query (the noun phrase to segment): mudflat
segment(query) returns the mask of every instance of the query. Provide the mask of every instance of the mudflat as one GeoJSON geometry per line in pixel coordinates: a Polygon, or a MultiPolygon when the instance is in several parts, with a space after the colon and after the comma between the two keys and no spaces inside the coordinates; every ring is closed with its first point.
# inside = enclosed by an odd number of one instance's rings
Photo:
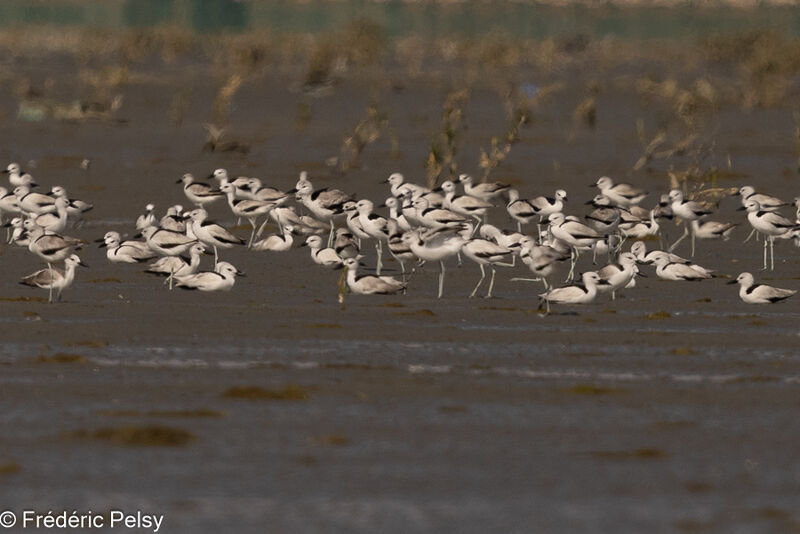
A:
{"type": "MultiPolygon", "coordinates": [[[[8,37],[1,42],[13,54],[0,70],[0,161],[19,161],[45,189],[58,184],[95,207],[70,234],[88,241],[79,256],[89,265],[57,304],[47,304],[47,293],[17,284],[42,264],[24,248],[4,244],[1,257],[0,508],[12,510],[163,513],[163,532],[644,532],[791,532],[799,528],[797,479],[798,320],[800,300],[769,306],[746,306],[725,282],[743,270],[779,287],[798,288],[798,251],[790,240],[777,243],[775,271],[762,271],[762,242],[742,242],[750,229],[730,191],[747,184],[789,201],[798,195],[797,42],[767,32],[689,43],[569,39],[519,43],[496,36],[477,42],[407,39],[386,44],[373,26],[353,27],[329,40],[304,37],[283,44],[259,35],[220,38],[152,33],[45,40],[36,52],[8,37]],[[202,178],[218,167],[288,191],[305,169],[317,187],[335,187],[379,203],[390,194],[383,180],[395,171],[420,184],[463,172],[511,183],[527,197],[568,190],[568,213],[584,215],[597,178],[604,174],[651,191],[643,205],[650,208],[673,186],[708,198],[718,210],[713,219],[740,223],[729,241],[699,241],[694,261],[716,271],[719,278],[693,283],[660,281],[649,266],[634,287],[586,306],[554,306],[550,315],[539,312],[540,283],[509,281],[529,274],[523,266],[498,269],[494,299],[467,298],[480,274],[476,264],[448,262],[443,299],[435,299],[438,265],[417,267],[405,296],[338,296],[339,272],[313,265],[304,247],[277,254],[234,248],[220,255],[246,273],[228,293],[173,291],[139,265],[111,264],[93,242],[111,229],[133,237],[135,219],[151,201],[161,215],[172,204],[190,205],[176,181],[187,171],[202,178]],[[344,35],[352,38],[352,56],[337,48],[344,35]],[[87,53],[92,37],[107,51],[87,53]]],[[[222,200],[208,208],[213,218],[247,237],[222,200]]],[[[499,201],[488,221],[513,228],[499,201]]],[[[665,222],[665,242],[675,241],[685,227],[665,222]]],[[[374,250],[367,244],[363,263],[375,266],[374,250]]],[[[389,258],[386,271],[399,277],[399,264],[389,258]]],[[[584,253],[578,270],[595,268],[584,253]]],[[[686,241],[675,252],[688,257],[686,241]]]]}

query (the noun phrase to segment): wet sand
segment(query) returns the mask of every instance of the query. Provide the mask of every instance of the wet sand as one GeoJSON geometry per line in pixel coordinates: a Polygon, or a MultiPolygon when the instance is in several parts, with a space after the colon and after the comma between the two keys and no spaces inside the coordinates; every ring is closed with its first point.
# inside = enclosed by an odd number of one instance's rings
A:
{"type": "MultiPolygon", "coordinates": [[[[467,260],[460,268],[449,262],[444,299],[436,300],[436,267],[427,266],[414,276],[406,296],[337,298],[338,274],[312,265],[304,248],[281,254],[228,250],[222,256],[247,273],[228,294],[170,291],[138,266],[110,264],[93,244],[80,254],[90,266],[56,306],[45,303],[46,293],[18,285],[19,278],[41,267],[28,251],[4,245],[1,257],[0,320],[3,324],[0,454],[0,504],[9,510],[122,510],[165,514],[163,532],[678,532],[789,532],[799,530],[796,402],[800,365],[796,347],[800,300],[762,308],[743,304],[725,277],[747,269],[777,286],[799,288],[797,250],[788,242],[776,246],[776,270],[762,273],[760,243],[740,244],[748,232],[736,198],[725,198],[715,219],[742,222],[728,243],[699,242],[696,260],[724,277],[699,283],[660,282],[651,269],[618,299],[581,307],[556,307],[549,317],[537,312],[540,285],[508,282],[527,273],[521,268],[499,270],[494,299],[467,299],[480,271],[467,260]]],[[[124,103],[115,121],[28,122],[15,117],[18,102],[11,79],[26,77],[38,86],[53,78],[52,96],[66,102],[82,92],[69,58],[47,57],[6,66],[0,96],[5,125],[0,131],[0,161],[37,161],[33,174],[45,185],[59,184],[97,206],[72,234],[92,241],[110,229],[130,233],[145,204],[188,204],[175,180],[187,171],[200,176],[220,166],[288,190],[304,168],[318,186],[338,187],[378,201],[388,193],[380,181],[396,170],[419,182],[430,141],[440,127],[442,101],[464,80],[460,71],[440,70],[413,80],[391,65],[353,72],[320,97],[297,91],[303,69],[268,69],[264,76],[248,80],[232,100],[231,134],[251,145],[248,154],[201,152],[214,96],[224,78],[205,64],[139,65],[123,88],[124,103]],[[357,168],[335,173],[324,161],[338,154],[344,137],[375,102],[388,117],[389,129],[363,152],[357,168]],[[192,94],[180,128],[168,119],[175,95],[190,86],[192,94]]],[[[669,189],[667,170],[688,167],[692,156],[659,160],[632,172],[643,149],[635,130],[638,118],[651,135],[670,107],[637,96],[629,79],[669,67],[688,86],[698,70],[653,57],[610,68],[579,56],[543,81],[537,69],[521,69],[510,76],[518,83],[569,83],[534,110],[532,123],[491,177],[516,183],[526,195],[550,194],[557,187],[568,189],[572,214],[595,193],[586,186],[603,173],[659,192],[669,189]],[[589,86],[598,91],[595,128],[572,117],[589,86]]],[[[795,124],[788,104],[745,110],[722,99],[717,109],[704,112],[700,135],[715,147],[701,164],[721,168],[719,187],[753,185],[789,200],[797,194],[795,124]]],[[[507,128],[503,102],[490,76],[472,80],[459,165],[476,175],[479,150],[507,128]]],[[[210,208],[213,216],[231,226],[235,223],[221,203],[210,208]]],[[[508,224],[498,208],[489,220],[508,224]]],[[[672,240],[683,229],[667,227],[672,240]]]]}

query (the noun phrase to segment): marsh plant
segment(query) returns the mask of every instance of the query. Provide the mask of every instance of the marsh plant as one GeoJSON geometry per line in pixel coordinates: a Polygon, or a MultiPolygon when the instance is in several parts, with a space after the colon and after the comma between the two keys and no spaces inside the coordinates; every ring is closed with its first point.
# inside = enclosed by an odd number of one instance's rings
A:
{"type": "Polygon", "coordinates": [[[433,139],[425,162],[427,185],[433,188],[438,182],[440,178],[452,179],[458,175],[458,166],[456,158],[458,153],[458,148],[467,127],[464,109],[469,100],[469,89],[459,89],[448,94],[443,105],[441,130],[433,139]]]}
{"type": "Polygon", "coordinates": [[[368,107],[366,117],[359,121],[351,132],[345,136],[340,152],[339,163],[339,170],[343,172],[358,166],[360,157],[366,147],[380,139],[388,124],[388,115],[380,111],[376,105],[372,105],[368,107]]]}

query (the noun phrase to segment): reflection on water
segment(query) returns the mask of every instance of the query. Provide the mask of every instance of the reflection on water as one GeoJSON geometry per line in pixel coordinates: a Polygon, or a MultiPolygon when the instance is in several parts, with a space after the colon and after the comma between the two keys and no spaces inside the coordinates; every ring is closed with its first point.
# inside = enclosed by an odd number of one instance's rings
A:
{"type": "Polygon", "coordinates": [[[735,10],[718,7],[699,7],[687,4],[675,8],[649,7],[618,8],[610,5],[590,8],[579,5],[554,7],[525,1],[513,2],[462,2],[452,3],[358,0],[265,1],[261,0],[46,0],[34,3],[29,0],[3,0],[0,4],[0,26],[22,26],[36,24],[107,27],[120,28],[171,25],[202,31],[236,31],[244,29],[267,29],[280,32],[314,32],[334,29],[355,18],[367,18],[381,24],[390,36],[417,35],[479,35],[500,29],[520,37],[540,38],[560,35],[583,34],[595,37],[609,35],[647,39],[656,38],[700,37],[710,32],[732,32],[755,28],[766,28],[792,35],[800,35],[800,12],[790,6],[762,6],[756,9],[735,10]]]}

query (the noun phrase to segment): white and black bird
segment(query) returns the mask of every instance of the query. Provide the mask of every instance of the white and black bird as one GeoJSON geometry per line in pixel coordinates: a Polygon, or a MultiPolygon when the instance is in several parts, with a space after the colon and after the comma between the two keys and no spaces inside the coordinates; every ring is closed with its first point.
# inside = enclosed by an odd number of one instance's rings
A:
{"type": "Polygon", "coordinates": [[[602,291],[610,291],[612,294],[612,300],[615,300],[616,291],[622,288],[628,287],[634,280],[636,275],[639,274],[636,257],[631,252],[623,252],[619,257],[617,262],[606,265],[597,272],[601,279],[607,283],[598,288],[602,291]]]}
{"type": "Polygon", "coordinates": [[[540,299],[546,304],[548,314],[550,310],[550,303],[565,304],[588,304],[593,302],[596,298],[598,290],[598,286],[606,283],[600,277],[597,272],[590,271],[582,273],[582,283],[569,285],[552,289],[539,295],[540,299]]]}
{"type": "Polygon", "coordinates": [[[248,247],[252,245],[254,239],[256,234],[258,218],[266,215],[276,207],[276,203],[250,199],[237,198],[235,192],[235,186],[230,183],[223,183],[220,187],[221,191],[226,194],[229,206],[235,216],[247,219],[252,228],[251,234],[248,243],[248,247]]]}
{"type": "Polygon", "coordinates": [[[312,214],[315,218],[330,223],[329,246],[332,242],[334,229],[334,219],[344,213],[343,206],[346,202],[354,200],[352,195],[347,194],[339,190],[326,188],[315,190],[308,176],[306,171],[302,171],[298,181],[294,189],[286,192],[290,194],[294,193],[300,201],[312,214]]]}
{"type": "Polygon", "coordinates": [[[411,225],[401,210],[400,200],[394,197],[387,198],[382,206],[390,209],[389,218],[395,220],[402,231],[408,231],[412,229],[411,225]]]}
{"type": "Polygon", "coordinates": [[[198,207],[203,207],[224,197],[224,193],[218,188],[207,183],[196,180],[192,174],[186,173],[175,183],[182,183],[184,194],[191,203],[198,207]]]}
{"type": "Polygon", "coordinates": [[[474,218],[479,225],[482,219],[486,214],[488,209],[492,208],[493,204],[478,197],[466,194],[461,196],[456,193],[456,186],[452,181],[446,180],[440,186],[445,195],[442,207],[451,211],[461,216],[474,218]]]}
{"type": "Polygon", "coordinates": [[[671,261],[665,252],[655,256],[654,262],[657,276],[662,279],[676,281],[697,281],[714,277],[708,270],[693,264],[677,263],[671,261]]]}
{"type": "Polygon", "coordinates": [[[647,195],[647,192],[639,188],[626,183],[621,183],[615,184],[609,176],[604,176],[599,178],[594,186],[598,188],[601,194],[609,198],[614,205],[625,208],[629,208],[640,203],[647,195]]]}
{"type": "Polygon", "coordinates": [[[466,240],[462,245],[460,250],[465,256],[478,264],[481,272],[481,277],[470,295],[470,298],[474,297],[486,276],[485,269],[486,264],[490,267],[492,273],[486,298],[491,298],[496,274],[496,266],[512,266],[511,260],[513,252],[510,248],[499,245],[493,241],[482,238],[476,238],[468,239],[468,235],[463,235],[471,231],[467,229],[462,235],[466,240]]]}
{"type": "Polygon", "coordinates": [[[249,178],[248,185],[248,189],[246,196],[252,199],[267,202],[273,202],[279,205],[283,204],[292,196],[288,193],[280,190],[274,187],[263,185],[260,179],[256,178],[249,178]]]}
{"type": "Polygon", "coordinates": [[[415,218],[425,227],[430,229],[461,228],[463,224],[467,222],[465,218],[448,209],[442,208],[431,207],[428,200],[423,197],[413,200],[413,205],[416,211],[415,218]]]}
{"type": "Polygon", "coordinates": [[[603,194],[599,194],[586,204],[593,206],[594,210],[585,217],[587,224],[600,234],[605,235],[615,233],[621,221],[621,210],[613,204],[611,199],[603,194]]]}
{"type": "Polygon", "coordinates": [[[383,183],[390,183],[390,191],[392,196],[398,198],[408,195],[415,198],[431,192],[429,188],[412,183],[406,182],[403,174],[399,173],[392,173],[383,183]]]}
{"type": "Polygon", "coordinates": [[[140,231],[145,228],[149,226],[156,226],[157,220],[154,212],[155,208],[154,204],[148,203],[145,207],[145,211],[143,214],[139,215],[135,223],[136,229],[140,231]]]}
{"type": "Polygon", "coordinates": [[[733,194],[736,196],[740,196],[742,205],[744,207],[748,201],[757,201],[762,211],[775,211],[783,207],[790,206],[791,204],[773,196],[757,193],[752,186],[741,186],[738,191],[733,194]]]}
{"type": "Polygon", "coordinates": [[[356,294],[381,294],[386,295],[399,293],[404,291],[406,287],[406,283],[393,277],[388,276],[366,275],[358,275],[358,260],[355,258],[349,258],[344,261],[344,266],[347,270],[346,279],[347,284],[350,291],[356,294]]]}
{"type": "Polygon", "coordinates": [[[550,290],[550,285],[548,279],[555,269],[557,262],[565,260],[569,258],[569,253],[562,253],[547,245],[537,245],[535,241],[530,236],[526,236],[521,242],[520,259],[536,277],[532,279],[526,278],[512,278],[511,281],[542,281],[545,291],[550,290]]]}
{"type": "MultiPolygon", "coordinates": [[[[619,231],[623,236],[635,239],[642,239],[651,236],[658,235],[658,232],[661,228],[656,217],[656,210],[653,209],[648,212],[649,214],[648,218],[643,220],[623,222],[620,222],[619,227],[619,231]]],[[[624,220],[624,211],[622,214],[624,220]]]]}
{"type": "Polygon", "coordinates": [[[232,233],[219,224],[208,219],[208,214],[206,210],[202,208],[197,208],[186,214],[190,221],[187,227],[187,236],[193,237],[200,242],[212,248],[215,256],[215,265],[218,261],[218,248],[231,248],[237,245],[244,245],[245,241],[232,233]]]}
{"type": "Polygon", "coordinates": [[[373,202],[363,198],[356,203],[356,209],[358,213],[358,220],[363,231],[370,237],[376,240],[376,245],[375,245],[377,257],[376,274],[380,275],[382,267],[382,260],[383,242],[388,240],[389,235],[387,225],[387,219],[373,212],[374,206],[373,202]]]}
{"type": "Polygon", "coordinates": [[[23,226],[29,236],[30,241],[28,247],[30,251],[49,264],[63,261],[68,257],[78,248],[84,243],[79,239],[48,232],[40,226],[36,225],[32,219],[28,219],[23,222],[23,226]]]}
{"type": "Polygon", "coordinates": [[[14,194],[17,198],[17,204],[21,211],[29,215],[36,215],[47,212],[55,211],[55,198],[51,196],[31,191],[30,187],[26,185],[19,185],[14,190],[14,194]]]}
{"type": "Polygon", "coordinates": [[[177,256],[185,253],[198,241],[193,237],[187,236],[186,234],[162,228],[151,227],[150,226],[142,230],[141,235],[145,240],[150,249],[159,254],[167,256],[177,256]]]}
{"type": "Polygon", "coordinates": [[[334,269],[341,268],[343,263],[342,259],[332,247],[324,247],[322,238],[316,234],[308,237],[303,245],[309,247],[312,260],[317,264],[326,267],[334,269]]]}
{"type": "Polygon", "coordinates": [[[166,213],[159,221],[159,227],[166,230],[169,230],[180,233],[185,233],[186,229],[186,220],[183,211],[183,205],[177,204],[168,208],[166,213]]]}
{"type": "Polygon", "coordinates": [[[23,278],[21,284],[39,288],[48,289],[50,293],[49,302],[59,301],[63,290],[71,286],[74,280],[76,268],[79,266],[87,267],[76,254],[72,254],[64,260],[64,270],[53,267],[39,270],[34,273],[23,278]],[[55,299],[53,299],[53,291],[56,291],[55,299]]]}
{"type": "MultiPolygon", "coordinates": [[[[674,243],[669,248],[670,252],[674,250],[680,242],[688,236],[691,232],[691,221],[698,220],[712,213],[712,211],[699,202],[692,200],[688,200],[684,199],[683,192],[678,189],[674,189],[669,192],[670,207],[673,215],[683,220],[686,224],[683,235],[674,243]]],[[[695,237],[692,233],[691,242],[692,243],[691,250],[692,256],[694,256],[695,248],[695,237]]]]}
{"type": "Polygon", "coordinates": [[[216,266],[214,271],[202,271],[192,274],[181,276],[175,276],[176,284],[180,289],[197,290],[206,292],[215,291],[227,291],[233,288],[237,276],[245,276],[236,267],[227,262],[219,262],[216,266]]]}
{"type": "Polygon", "coordinates": [[[22,185],[28,186],[32,188],[37,186],[32,175],[22,170],[21,166],[17,163],[10,163],[5,170],[1,171],[5,174],[8,174],[9,182],[12,187],[16,187],[22,185]]]}
{"type": "Polygon", "coordinates": [[[728,240],[731,233],[738,224],[732,223],[726,223],[715,221],[698,221],[696,220],[691,222],[693,235],[698,239],[719,239],[728,240]]]}
{"type": "Polygon", "coordinates": [[[517,230],[520,231],[523,224],[528,224],[532,219],[538,215],[537,211],[530,200],[521,198],[518,189],[508,189],[508,201],[506,208],[507,212],[512,219],[516,221],[517,225],[517,230]]]}
{"type": "Polygon", "coordinates": [[[387,222],[387,227],[389,234],[388,245],[391,255],[401,264],[401,273],[405,275],[405,263],[416,259],[408,243],[403,240],[404,233],[396,220],[390,218],[387,222]]]}
{"type": "Polygon", "coordinates": [[[409,247],[414,256],[424,261],[439,261],[440,269],[437,299],[442,297],[446,270],[444,260],[450,257],[457,255],[466,240],[458,233],[450,229],[429,230],[424,232],[420,228],[403,234],[402,239],[409,247]]]}
{"type": "Polygon", "coordinates": [[[677,263],[691,264],[692,262],[677,255],[659,250],[653,250],[648,253],[645,242],[638,241],[631,246],[630,252],[633,253],[636,258],[638,263],[650,265],[654,263],[656,258],[661,255],[666,254],[670,262],[677,263]]]}
{"type": "Polygon", "coordinates": [[[572,260],[568,278],[572,277],[579,254],[579,249],[586,249],[590,247],[598,240],[604,239],[602,235],[598,234],[595,230],[580,222],[572,219],[567,219],[565,215],[561,212],[552,214],[548,217],[550,233],[554,238],[563,242],[570,247],[572,260]]]}
{"type": "Polygon", "coordinates": [[[173,276],[183,276],[198,273],[201,261],[201,256],[206,253],[206,246],[200,243],[195,243],[188,249],[189,259],[182,256],[164,256],[153,262],[149,265],[145,272],[158,275],[167,276],[171,286],[173,276]]]}
{"type": "Polygon", "coordinates": [[[336,252],[343,260],[352,257],[359,257],[360,251],[359,240],[350,232],[348,228],[343,228],[341,227],[336,229],[333,247],[336,252]]]}
{"type": "Polygon", "coordinates": [[[67,211],[71,218],[77,219],[81,218],[86,213],[92,210],[94,206],[91,204],[82,200],[69,198],[66,189],[62,186],[53,186],[49,195],[56,199],[61,198],[68,200],[67,211]]]}
{"type": "Polygon", "coordinates": [[[795,290],[784,289],[762,284],[755,283],[753,275],[748,272],[741,272],[737,278],[728,282],[728,284],[739,284],[739,296],[745,303],[752,304],[764,304],[775,303],[787,299],[798,292],[795,290]]]}
{"type": "Polygon", "coordinates": [[[459,181],[462,185],[466,194],[482,200],[488,202],[508,191],[511,187],[510,185],[498,182],[488,182],[474,183],[474,178],[468,174],[459,174],[459,181]]]}
{"type": "Polygon", "coordinates": [[[265,238],[253,243],[251,249],[255,251],[262,251],[283,252],[291,249],[294,242],[294,238],[293,234],[294,228],[292,225],[284,225],[282,233],[269,235],[265,238]]]}
{"type": "Polygon", "coordinates": [[[767,269],[767,248],[769,245],[770,253],[770,268],[774,271],[774,238],[777,236],[782,236],[792,231],[796,226],[796,224],[776,212],[762,210],[759,203],[753,200],[748,200],[744,206],[738,209],[747,211],[747,218],[754,230],[767,238],[764,241],[764,264],[763,269],[767,269]]]}
{"type": "Polygon", "coordinates": [[[49,232],[59,233],[65,230],[67,226],[69,217],[68,210],[69,201],[64,198],[57,198],[54,204],[55,208],[55,212],[46,212],[32,218],[34,222],[49,232]]]}
{"type": "Polygon", "coordinates": [[[100,248],[107,248],[106,253],[108,260],[115,263],[138,263],[150,260],[158,256],[145,242],[139,241],[122,241],[119,233],[115,231],[108,231],[100,241],[100,248]]]}

